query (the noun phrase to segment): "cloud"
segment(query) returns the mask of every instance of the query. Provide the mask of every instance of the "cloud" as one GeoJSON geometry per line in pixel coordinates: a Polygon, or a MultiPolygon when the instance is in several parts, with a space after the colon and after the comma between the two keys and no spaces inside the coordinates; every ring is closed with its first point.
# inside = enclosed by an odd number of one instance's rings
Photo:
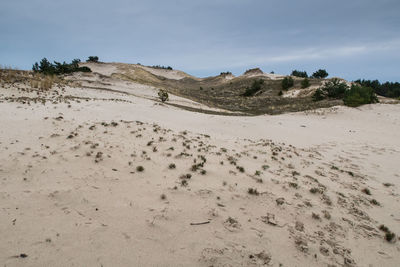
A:
{"type": "Polygon", "coordinates": [[[340,45],[328,47],[324,46],[316,47],[307,47],[299,49],[288,47],[284,49],[274,50],[262,50],[249,52],[247,49],[237,50],[239,49],[225,50],[215,54],[214,50],[196,55],[186,58],[190,61],[177,62],[192,70],[191,62],[196,62],[195,70],[205,70],[211,66],[216,69],[230,67],[234,68],[250,66],[256,66],[269,65],[277,63],[289,63],[294,64],[299,61],[326,61],[342,59],[350,61],[352,58],[375,53],[394,51],[400,53],[400,39],[366,44],[351,44],[339,46],[340,45]]]}
{"type": "Polygon", "coordinates": [[[245,68],[252,66],[264,66],[268,68],[279,68],[283,71],[294,66],[313,65],[330,64],[331,68],[341,69],[347,73],[353,73],[355,69],[350,69],[348,62],[363,58],[362,64],[356,68],[361,71],[372,65],[377,69],[399,69],[399,63],[395,55],[399,53],[398,31],[400,27],[400,17],[398,13],[400,1],[396,0],[342,0],[332,1],[310,0],[210,0],[196,1],[174,0],[169,1],[151,0],[146,1],[132,0],[93,0],[79,1],[29,0],[9,1],[0,1],[0,62],[4,64],[27,68],[42,57],[61,61],[91,55],[97,55],[105,61],[118,61],[134,63],[170,65],[191,72],[195,75],[210,75],[221,69],[225,70],[245,68]]]}

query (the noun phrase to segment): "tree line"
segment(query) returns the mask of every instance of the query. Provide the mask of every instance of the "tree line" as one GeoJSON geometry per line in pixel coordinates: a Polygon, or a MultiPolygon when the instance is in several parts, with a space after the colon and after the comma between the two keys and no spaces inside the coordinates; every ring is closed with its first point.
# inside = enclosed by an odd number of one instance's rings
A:
{"type": "Polygon", "coordinates": [[[353,81],[363,86],[372,88],[377,95],[393,98],[399,98],[400,96],[400,83],[398,82],[389,82],[381,83],[377,80],[363,80],[359,79],[355,81],[353,81]]]}
{"type": "MultiPolygon", "coordinates": [[[[79,59],[75,59],[70,63],[66,63],[65,61],[62,63],[55,61],[52,64],[47,58],[43,58],[39,63],[37,62],[33,64],[32,70],[35,72],[44,74],[48,75],[52,75],[69,74],[75,72],[91,72],[90,68],[85,66],[81,67],[80,68],[79,63],[82,61],[79,59]]],[[[98,62],[99,58],[96,56],[89,56],[87,60],[87,62],[98,62]]]]}

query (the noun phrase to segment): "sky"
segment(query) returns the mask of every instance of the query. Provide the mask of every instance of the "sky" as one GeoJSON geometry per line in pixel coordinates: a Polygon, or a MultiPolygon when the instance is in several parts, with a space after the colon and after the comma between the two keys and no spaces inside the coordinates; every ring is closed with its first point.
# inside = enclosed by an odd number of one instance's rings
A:
{"type": "Polygon", "coordinates": [[[97,56],[104,62],[140,63],[146,65],[162,65],[169,66],[199,77],[214,76],[226,70],[238,75],[251,68],[259,67],[265,72],[288,74],[295,69],[312,73],[318,69],[326,69],[331,76],[354,80],[361,78],[385,81],[400,81],[400,0],[394,0],[189,0],[148,0],[144,1],[128,0],[0,0],[0,65],[30,70],[33,63],[45,57],[52,61],[70,61],[75,58],[86,60],[88,56],[97,56]]]}

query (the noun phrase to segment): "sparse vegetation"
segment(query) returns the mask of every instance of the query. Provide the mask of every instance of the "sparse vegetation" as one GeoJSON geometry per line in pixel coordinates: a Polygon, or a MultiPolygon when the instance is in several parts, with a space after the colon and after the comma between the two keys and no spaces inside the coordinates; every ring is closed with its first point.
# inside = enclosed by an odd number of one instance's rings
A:
{"type": "Polygon", "coordinates": [[[258,189],[252,188],[248,188],[248,194],[253,195],[257,195],[258,197],[259,193],[257,190],[258,189]]]}
{"type": "Polygon", "coordinates": [[[254,95],[261,90],[263,83],[264,85],[264,80],[260,79],[258,80],[254,80],[251,86],[252,87],[247,87],[245,92],[241,95],[244,96],[252,96],[254,95]]]}
{"type": "Polygon", "coordinates": [[[191,167],[191,171],[196,172],[198,170],[199,166],[197,164],[193,164],[191,167]]]}
{"type": "Polygon", "coordinates": [[[386,232],[385,235],[385,239],[389,242],[390,242],[395,238],[395,234],[394,233],[389,231],[390,232],[386,232]]]}
{"type": "Polygon", "coordinates": [[[309,87],[310,86],[310,82],[308,78],[306,78],[302,80],[301,84],[301,88],[304,89],[309,87]]]}
{"type": "Polygon", "coordinates": [[[370,203],[376,206],[380,206],[380,204],[376,199],[372,199],[371,198],[370,203]]]}
{"type": "Polygon", "coordinates": [[[389,242],[390,242],[395,238],[395,234],[394,233],[390,231],[388,227],[384,225],[380,225],[379,229],[384,232],[385,232],[385,239],[389,242]]]}
{"type": "Polygon", "coordinates": [[[168,168],[171,169],[175,169],[176,167],[177,166],[173,163],[169,164],[168,168]]]}
{"type": "Polygon", "coordinates": [[[324,99],[325,97],[324,92],[320,89],[322,88],[318,88],[315,92],[312,97],[313,101],[320,101],[324,99]]]}
{"type": "Polygon", "coordinates": [[[181,182],[181,186],[185,187],[189,184],[188,183],[186,179],[182,179],[181,182]]]}
{"type": "Polygon", "coordinates": [[[314,187],[309,190],[312,194],[320,193],[318,192],[320,192],[319,188],[315,187],[314,187]]]}
{"type": "Polygon", "coordinates": [[[308,75],[306,71],[303,71],[293,70],[291,74],[291,76],[299,77],[304,78],[308,78],[308,75]]]}
{"type": "Polygon", "coordinates": [[[312,212],[312,218],[318,220],[320,220],[321,219],[319,214],[312,212]]]}
{"type": "Polygon", "coordinates": [[[144,167],[142,166],[137,166],[136,169],[138,172],[143,172],[144,171],[144,167]]]}
{"type": "Polygon", "coordinates": [[[363,188],[365,189],[362,189],[362,192],[368,195],[371,195],[371,191],[367,188],[363,188]]]}
{"type": "Polygon", "coordinates": [[[282,88],[283,90],[287,90],[292,87],[293,87],[294,83],[294,82],[293,78],[289,77],[285,77],[282,81],[281,86],[282,84],[282,88]]]}
{"type": "Polygon", "coordinates": [[[236,169],[240,171],[238,172],[244,173],[245,171],[244,167],[238,166],[236,166],[236,169]]]}
{"type": "Polygon", "coordinates": [[[296,176],[300,175],[300,173],[296,171],[292,171],[292,176],[296,176]]]}
{"type": "Polygon", "coordinates": [[[389,228],[384,225],[380,225],[379,229],[382,231],[387,232],[389,231],[389,228]]]}

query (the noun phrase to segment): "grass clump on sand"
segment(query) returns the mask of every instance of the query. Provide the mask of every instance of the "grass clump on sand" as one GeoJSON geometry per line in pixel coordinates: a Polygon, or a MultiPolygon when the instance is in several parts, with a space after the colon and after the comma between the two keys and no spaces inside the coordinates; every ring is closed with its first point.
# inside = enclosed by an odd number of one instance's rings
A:
{"type": "Polygon", "coordinates": [[[137,166],[136,169],[138,172],[143,172],[144,171],[144,167],[142,166],[137,166]]]}
{"type": "Polygon", "coordinates": [[[173,163],[169,164],[168,168],[171,169],[175,169],[176,167],[177,166],[173,163]]]}
{"type": "Polygon", "coordinates": [[[392,232],[390,231],[388,227],[384,225],[380,225],[379,229],[384,232],[385,232],[385,238],[388,242],[392,242],[396,235],[392,232]]]}
{"type": "Polygon", "coordinates": [[[361,189],[363,190],[361,191],[367,195],[371,195],[371,191],[367,188],[363,188],[365,189],[361,189]]]}
{"type": "Polygon", "coordinates": [[[248,188],[248,194],[253,195],[254,195],[258,196],[259,194],[260,193],[256,190],[258,189],[252,188],[248,188]]]}

